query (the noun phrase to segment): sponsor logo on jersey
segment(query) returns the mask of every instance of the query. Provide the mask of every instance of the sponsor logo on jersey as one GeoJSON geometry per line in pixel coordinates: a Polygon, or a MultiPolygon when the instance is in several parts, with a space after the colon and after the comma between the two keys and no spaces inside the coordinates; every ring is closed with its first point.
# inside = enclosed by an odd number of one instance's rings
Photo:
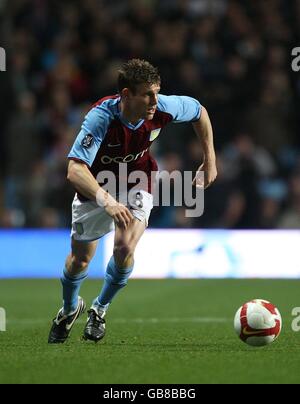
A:
{"type": "Polygon", "coordinates": [[[144,150],[143,151],[136,154],[128,154],[128,155],[124,157],[124,156],[111,157],[107,155],[103,155],[101,158],[101,160],[102,164],[121,163],[129,163],[135,161],[144,156],[144,155],[148,150],[148,148],[144,150]]]}
{"type": "Polygon", "coordinates": [[[161,130],[161,128],[157,128],[159,129],[152,130],[150,134],[150,139],[148,140],[153,141],[158,137],[158,136],[161,130]]]}

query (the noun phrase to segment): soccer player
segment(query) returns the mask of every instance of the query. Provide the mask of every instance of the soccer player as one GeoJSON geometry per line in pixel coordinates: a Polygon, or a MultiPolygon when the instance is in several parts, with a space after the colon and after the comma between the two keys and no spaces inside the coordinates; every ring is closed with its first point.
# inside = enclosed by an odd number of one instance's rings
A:
{"type": "MultiPolygon", "coordinates": [[[[133,59],[124,64],[119,71],[118,82],[119,94],[103,98],[94,105],[85,118],[80,131],[69,154],[68,179],[77,191],[72,206],[71,254],[67,257],[61,280],[63,289],[63,305],[52,322],[48,343],[63,343],[67,338],[75,321],[84,311],[86,306],[79,294],[80,286],[86,277],[89,263],[94,255],[99,238],[115,228],[113,253],[108,263],[102,289],[88,311],[88,319],[82,337],[97,342],[105,336],[105,315],[109,305],[118,291],[126,285],[134,265],[134,251],[147,226],[153,203],[153,178],[150,173],[157,171],[157,164],[149,152],[150,147],[162,128],[170,122],[191,122],[195,131],[200,139],[204,156],[204,161],[197,170],[204,171],[204,184],[198,184],[207,187],[214,181],[217,175],[212,127],[206,109],[195,99],[185,96],[167,96],[159,94],[161,81],[158,71],[148,61],[133,59]],[[119,165],[126,165],[128,175],[133,172],[138,171],[146,174],[148,181],[133,191],[134,198],[126,203],[121,203],[121,183],[128,180],[120,174],[119,165]],[[101,176],[102,172],[115,174],[118,184],[115,195],[106,191],[101,176]]],[[[196,175],[192,183],[197,186],[199,179],[196,175]]]]}

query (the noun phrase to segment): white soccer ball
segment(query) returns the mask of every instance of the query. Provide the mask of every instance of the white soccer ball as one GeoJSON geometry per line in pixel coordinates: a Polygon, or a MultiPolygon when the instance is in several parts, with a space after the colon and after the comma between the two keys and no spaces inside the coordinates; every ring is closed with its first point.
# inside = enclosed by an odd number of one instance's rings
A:
{"type": "Polygon", "coordinates": [[[265,300],[260,299],[256,299],[242,305],[236,313],[234,320],[234,327],[237,334],[242,341],[252,346],[263,346],[272,343],[280,334],[282,326],[282,319],[279,310],[271,303],[265,300]]]}

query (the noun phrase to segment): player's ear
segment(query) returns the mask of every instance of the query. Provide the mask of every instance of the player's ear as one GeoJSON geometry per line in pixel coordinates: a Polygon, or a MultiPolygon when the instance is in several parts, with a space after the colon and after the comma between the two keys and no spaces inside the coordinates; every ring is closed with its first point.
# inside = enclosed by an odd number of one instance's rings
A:
{"type": "Polygon", "coordinates": [[[130,92],[129,88],[123,88],[121,91],[121,97],[124,98],[124,99],[129,97],[130,93],[130,92]]]}

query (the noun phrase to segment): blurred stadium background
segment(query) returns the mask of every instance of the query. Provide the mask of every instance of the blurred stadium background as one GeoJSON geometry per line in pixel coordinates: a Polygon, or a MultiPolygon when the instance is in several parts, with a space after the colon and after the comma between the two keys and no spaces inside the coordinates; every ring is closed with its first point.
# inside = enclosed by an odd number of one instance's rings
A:
{"type": "MultiPolygon", "coordinates": [[[[7,52],[7,72],[0,72],[0,149],[0,216],[1,238],[14,235],[16,243],[22,237],[20,232],[28,228],[43,229],[46,233],[36,233],[38,237],[48,237],[48,230],[69,228],[70,224],[70,209],[73,191],[66,181],[66,156],[73,142],[85,114],[93,102],[103,96],[116,93],[115,69],[118,64],[132,57],[145,58],[160,68],[162,79],[162,92],[166,94],[187,94],[199,99],[208,109],[213,123],[218,160],[218,180],[205,194],[205,214],[199,218],[186,218],[181,207],[154,208],[150,222],[150,229],[226,229],[229,238],[232,230],[249,229],[256,230],[300,229],[300,163],[299,116],[300,84],[299,75],[291,69],[291,50],[300,43],[300,2],[296,0],[248,1],[222,0],[115,0],[111,2],[99,0],[76,1],[18,0],[10,1],[0,0],[0,44],[7,52]]],[[[160,170],[196,170],[201,152],[196,136],[189,125],[170,125],[155,144],[153,152],[158,160],[160,170]]],[[[5,253],[0,268],[1,275],[8,274],[5,253]]],[[[289,245],[292,236],[285,232],[281,242],[289,245]]],[[[48,251],[39,260],[45,261],[48,251]]],[[[299,258],[295,264],[300,272],[299,258]]],[[[11,249],[11,259],[16,255],[11,249]]]]}

